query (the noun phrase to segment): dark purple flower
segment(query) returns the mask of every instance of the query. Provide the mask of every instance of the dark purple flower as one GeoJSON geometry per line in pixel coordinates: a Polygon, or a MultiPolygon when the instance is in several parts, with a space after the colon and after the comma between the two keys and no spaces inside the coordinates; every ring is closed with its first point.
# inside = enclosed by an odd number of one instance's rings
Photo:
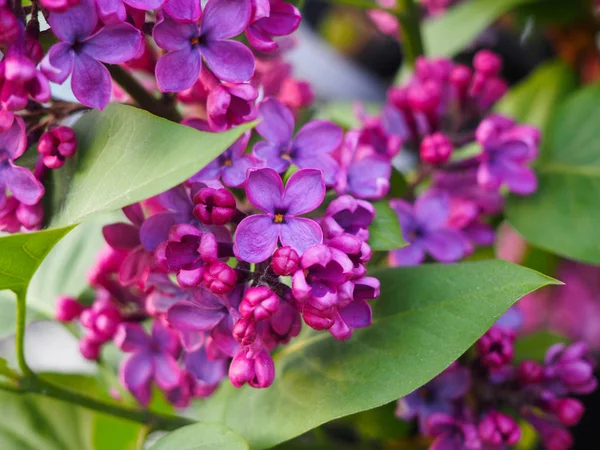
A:
{"type": "Polygon", "coordinates": [[[570,450],[573,446],[573,438],[570,432],[562,425],[530,413],[525,415],[525,419],[532,425],[538,434],[542,444],[548,450],[570,450]]]}
{"type": "Polygon", "coordinates": [[[372,204],[363,200],[358,200],[349,195],[342,195],[331,202],[327,208],[325,215],[321,222],[324,231],[327,237],[335,236],[345,233],[355,235],[361,240],[366,241],[369,237],[368,228],[375,216],[375,210],[372,204]]]}
{"type": "MultiPolygon", "coordinates": [[[[245,183],[247,170],[251,168],[259,167],[251,155],[245,155],[244,152],[248,144],[251,133],[246,132],[232,144],[229,148],[190,179],[192,182],[197,182],[222,179],[223,184],[230,187],[240,187],[245,183]]],[[[194,122],[188,121],[186,124],[184,120],[185,124],[195,127],[194,122]]]]}
{"type": "Polygon", "coordinates": [[[415,265],[420,263],[424,260],[426,252],[430,254],[437,260],[443,262],[451,262],[456,261],[464,257],[470,247],[468,241],[457,231],[447,226],[450,211],[449,206],[449,199],[446,194],[423,194],[418,198],[413,206],[403,200],[391,200],[390,204],[397,213],[404,238],[410,243],[406,248],[391,251],[390,260],[393,265],[415,265]]]}
{"type": "Polygon", "coordinates": [[[285,36],[290,34],[298,28],[301,19],[301,15],[298,9],[292,5],[281,0],[253,0],[253,14],[246,32],[246,36],[250,44],[258,50],[265,52],[270,52],[275,51],[278,47],[277,43],[272,39],[272,36],[285,36]]]}
{"type": "Polygon", "coordinates": [[[273,99],[267,99],[259,105],[259,110],[262,121],[257,125],[256,130],[265,140],[256,144],[253,149],[254,155],[269,167],[282,174],[293,163],[300,168],[321,169],[324,173],[326,185],[333,185],[339,166],[331,154],[342,142],[343,133],[340,127],[328,121],[312,121],[303,126],[294,137],[294,117],[291,111],[277,100],[273,99]]]}
{"type": "Polygon", "coordinates": [[[390,179],[392,168],[389,157],[378,154],[369,146],[359,147],[359,139],[360,135],[358,131],[351,131],[346,134],[343,145],[339,149],[337,156],[340,167],[336,177],[335,189],[338,194],[349,193],[359,198],[374,199],[380,198],[387,194],[390,186],[390,179]]]}
{"type": "Polygon", "coordinates": [[[148,11],[157,9],[161,7],[166,0],[96,0],[96,3],[100,17],[105,24],[113,24],[123,22],[127,19],[127,14],[126,7],[128,6],[137,10],[148,11]]]}
{"type": "Polygon", "coordinates": [[[560,395],[571,394],[587,394],[595,390],[598,383],[594,373],[594,363],[588,352],[588,346],[583,342],[577,342],[568,346],[564,344],[556,344],[550,347],[547,352],[545,358],[544,378],[550,390],[560,395]]]}
{"type": "Polygon", "coordinates": [[[497,326],[494,326],[484,335],[478,340],[476,345],[479,356],[483,365],[490,369],[498,369],[512,361],[514,354],[514,348],[515,334],[513,330],[497,326]]]}
{"type": "Polygon", "coordinates": [[[503,183],[514,193],[524,195],[533,193],[537,188],[537,181],[535,173],[526,164],[537,157],[540,137],[539,130],[533,127],[516,125],[513,121],[502,116],[493,116],[482,121],[476,131],[477,140],[483,147],[482,161],[477,174],[478,183],[487,189],[498,189],[503,183]]]}
{"type": "Polygon", "coordinates": [[[279,174],[270,168],[251,170],[246,183],[246,194],[250,203],[267,214],[252,215],[243,219],[238,226],[235,234],[234,251],[239,259],[253,263],[259,263],[270,257],[276,248],[278,240],[285,246],[290,246],[300,254],[311,246],[322,242],[322,229],[315,221],[297,216],[312,211],[320,205],[325,195],[325,186],[321,170],[303,169],[296,172],[290,177],[285,188],[279,174]]]}
{"type": "Polygon", "coordinates": [[[203,12],[201,24],[177,22],[166,13],[162,16],[153,29],[153,36],[158,46],[168,52],[158,60],[156,67],[156,77],[159,88],[164,92],[179,92],[191,87],[198,79],[204,59],[212,72],[220,80],[233,83],[240,83],[250,79],[254,71],[254,58],[251,51],[243,44],[230,39],[244,31],[250,21],[251,9],[250,0],[209,0],[203,12]]]}
{"type": "Polygon", "coordinates": [[[37,204],[44,194],[44,187],[30,170],[16,165],[13,162],[25,152],[27,144],[27,140],[25,132],[25,125],[21,117],[15,116],[11,126],[5,131],[0,134],[0,207],[4,206],[6,199],[6,189],[8,188],[14,197],[20,202],[26,205],[33,205],[37,204]]]}
{"type": "Polygon", "coordinates": [[[220,382],[227,374],[227,370],[228,358],[211,358],[208,354],[205,347],[202,347],[197,350],[186,354],[184,359],[186,370],[195,377],[194,393],[199,396],[205,397],[211,394],[217,387],[220,382]]]}
{"type": "Polygon", "coordinates": [[[206,225],[224,225],[232,219],[236,212],[236,201],[232,194],[227,189],[215,189],[207,187],[201,189],[194,195],[193,200],[196,206],[194,207],[193,214],[200,222],[206,225]]]}
{"type": "Polygon", "coordinates": [[[470,386],[470,374],[468,369],[456,363],[455,363],[446,370],[424,386],[399,400],[396,415],[401,418],[407,420],[418,418],[420,422],[421,430],[426,431],[426,421],[432,414],[436,413],[453,414],[454,408],[454,402],[465,396],[470,386]]]}
{"type": "Polygon", "coordinates": [[[132,394],[145,406],[149,401],[149,384],[153,379],[161,389],[170,390],[178,386],[181,380],[181,372],[176,359],[180,350],[179,341],[176,333],[163,324],[159,319],[153,322],[152,335],[148,336],[141,325],[134,323],[124,323],[120,325],[114,340],[116,345],[123,351],[132,354],[120,366],[120,376],[123,383],[132,394]]]}
{"type": "Polygon", "coordinates": [[[429,448],[429,450],[481,450],[481,443],[475,425],[468,423],[461,423],[451,416],[443,413],[434,413],[429,418],[427,422],[427,429],[430,436],[435,440],[429,448]]]}
{"type": "Polygon", "coordinates": [[[135,57],[142,48],[143,40],[140,31],[128,23],[121,23],[105,26],[95,32],[98,22],[96,7],[93,0],[81,0],[79,4],[68,9],[64,12],[52,12],[48,19],[53,32],[62,41],[52,46],[43,60],[41,66],[42,72],[52,81],[61,84],[71,75],[71,84],[74,95],[84,105],[102,110],[109,103],[112,84],[110,73],[102,63],[117,64],[125,62],[135,57]]]}

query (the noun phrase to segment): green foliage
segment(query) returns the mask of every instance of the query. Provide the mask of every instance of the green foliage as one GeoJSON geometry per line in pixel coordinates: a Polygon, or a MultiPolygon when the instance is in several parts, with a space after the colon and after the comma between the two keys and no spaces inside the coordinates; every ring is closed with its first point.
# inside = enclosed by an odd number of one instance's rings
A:
{"type": "Polygon", "coordinates": [[[227,383],[211,398],[200,402],[194,412],[201,420],[225,423],[244,437],[253,449],[268,448],[333,419],[376,407],[394,400],[421,386],[443,370],[481,336],[508,307],[525,294],[555,281],[533,271],[502,261],[486,261],[452,265],[428,265],[416,267],[380,270],[373,274],[381,280],[382,295],[373,304],[374,321],[371,327],[357,331],[349,342],[339,342],[324,333],[304,333],[274,356],[277,374],[275,382],[269,389],[259,390],[245,387],[237,391],[227,383]]]}
{"type": "Polygon", "coordinates": [[[372,204],[375,208],[376,212],[375,218],[369,228],[369,244],[374,251],[384,251],[401,248],[407,245],[407,242],[404,240],[397,215],[387,202],[383,201],[372,204]]]}
{"type": "Polygon", "coordinates": [[[524,360],[534,360],[540,362],[542,362],[549,347],[558,343],[567,343],[568,339],[566,337],[547,331],[540,331],[519,338],[515,343],[515,361],[520,362],[524,360]]]}
{"type": "Polygon", "coordinates": [[[580,90],[568,98],[558,109],[551,121],[544,140],[542,153],[536,168],[539,178],[539,187],[536,193],[528,197],[510,196],[506,212],[509,221],[527,241],[541,248],[566,257],[600,265],[600,235],[597,230],[600,219],[600,137],[597,126],[600,122],[600,85],[594,85],[580,90]]]}
{"type": "Polygon", "coordinates": [[[225,426],[220,424],[199,423],[183,427],[161,438],[151,449],[154,450],[212,450],[216,449],[223,450],[244,450],[249,449],[248,444],[237,434],[225,426]]]}
{"type": "Polygon", "coordinates": [[[446,13],[437,18],[426,22],[423,26],[423,37],[426,54],[430,57],[450,57],[458,53],[471,43],[487,28],[502,15],[523,4],[530,3],[535,0],[474,0],[464,2],[452,8],[446,13]]]}

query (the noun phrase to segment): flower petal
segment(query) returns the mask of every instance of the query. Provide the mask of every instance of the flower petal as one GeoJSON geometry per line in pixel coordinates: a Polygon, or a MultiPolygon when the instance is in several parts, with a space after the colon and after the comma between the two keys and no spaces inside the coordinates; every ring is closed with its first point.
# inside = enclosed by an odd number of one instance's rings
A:
{"type": "Polygon", "coordinates": [[[103,28],[83,43],[81,51],[95,59],[106,63],[113,64],[123,63],[132,59],[139,54],[139,50],[143,44],[142,36],[139,30],[127,23],[119,23],[121,24],[110,25],[103,28]]]}
{"type": "Polygon", "coordinates": [[[114,337],[114,344],[120,349],[125,352],[139,352],[151,349],[151,339],[140,324],[136,323],[125,322],[125,323],[120,324],[114,337]]]}
{"type": "Polygon", "coordinates": [[[140,239],[145,249],[149,251],[153,251],[157,248],[159,244],[167,240],[169,231],[173,225],[178,224],[177,215],[170,212],[163,212],[149,217],[143,224],[140,230],[140,239]]]}
{"type": "Polygon", "coordinates": [[[158,85],[161,91],[166,92],[179,92],[189,88],[197,81],[201,67],[201,56],[199,52],[191,48],[185,48],[177,51],[170,52],[160,58],[156,65],[156,76],[158,85]]]}
{"type": "Polygon", "coordinates": [[[0,148],[8,153],[10,160],[14,160],[21,156],[25,151],[27,147],[27,140],[25,124],[22,118],[15,115],[11,126],[5,131],[0,134],[0,148]]]}
{"type": "Polygon", "coordinates": [[[326,185],[330,186],[334,185],[336,181],[336,177],[339,172],[340,167],[337,161],[329,154],[322,154],[317,156],[317,155],[305,157],[298,157],[294,159],[294,163],[301,169],[320,169],[323,173],[324,181],[326,185]]]}
{"type": "Polygon", "coordinates": [[[154,378],[157,384],[161,389],[166,390],[172,389],[180,383],[181,377],[181,371],[175,359],[170,355],[166,353],[158,353],[153,355],[154,371],[154,378]]]}
{"type": "Polygon", "coordinates": [[[469,248],[469,246],[465,238],[458,232],[454,230],[446,229],[436,231],[429,234],[423,239],[423,244],[428,252],[437,260],[443,262],[452,262],[457,261],[463,257],[469,248]]]}
{"type": "Polygon", "coordinates": [[[211,330],[218,322],[219,323],[226,314],[224,310],[208,309],[204,309],[193,303],[183,301],[175,304],[168,310],[167,317],[168,321],[174,328],[195,331],[211,330]]]}
{"type": "Polygon", "coordinates": [[[176,19],[181,23],[186,23],[188,22],[193,23],[197,22],[201,15],[200,0],[167,0],[163,6],[163,10],[170,16],[176,19]]]}
{"type": "Polygon", "coordinates": [[[274,213],[276,209],[282,206],[282,201],[284,190],[282,180],[280,176],[275,170],[268,168],[262,168],[250,172],[247,177],[246,188],[246,195],[251,204],[265,212],[274,213]]]}
{"type": "Polygon", "coordinates": [[[341,144],[343,136],[343,132],[341,128],[335,124],[328,121],[317,120],[308,123],[299,130],[294,140],[293,149],[298,156],[319,155],[323,153],[329,153],[336,149],[341,144]]]}
{"type": "Polygon", "coordinates": [[[372,313],[370,305],[365,300],[355,300],[339,312],[340,314],[346,324],[352,328],[363,328],[371,325],[372,321],[372,313]]]}
{"type": "Polygon", "coordinates": [[[255,144],[253,148],[253,153],[257,159],[261,161],[265,166],[273,169],[279,173],[285,172],[290,165],[290,160],[282,158],[282,150],[281,145],[263,141],[255,144]]]}
{"type": "Polygon", "coordinates": [[[131,355],[121,366],[121,378],[124,385],[131,391],[139,389],[147,383],[151,378],[153,371],[153,359],[151,354],[147,352],[139,352],[131,355]]]}
{"type": "Polygon", "coordinates": [[[140,245],[139,235],[137,227],[126,223],[113,223],[115,224],[110,224],[103,227],[102,232],[105,239],[108,244],[115,249],[120,250],[129,250],[139,245],[140,245]]]}
{"type": "MultiPolygon", "coordinates": [[[[155,40],[157,45],[161,48],[168,51],[175,51],[183,49],[189,49],[191,39],[199,35],[199,31],[197,25],[192,23],[188,24],[183,24],[178,21],[174,20],[168,15],[163,15],[163,18],[159,20],[153,29],[152,35],[155,40]]],[[[199,3],[197,0],[194,2],[199,3]]]]}
{"type": "Polygon", "coordinates": [[[383,157],[373,155],[365,157],[353,163],[348,170],[348,185],[350,193],[360,198],[371,199],[378,199],[386,195],[389,189],[391,172],[392,168],[391,163],[383,157]]]}
{"type": "Polygon", "coordinates": [[[185,368],[189,371],[198,379],[209,384],[216,384],[225,376],[227,369],[227,360],[225,359],[210,360],[208,357],[204,348],[201,348],[193,352],[187,354],[185,360],[185,368]]]}
{"type": "Polygon", "coordinates": [[[290,109],[289,109],[277,100],[273,99],[268,99],[259,104],[259,113],[263,120],[256,126],[256,131],[264,138],[268,141],[275,144],[286,145],[291,141],[294,128],[294,117],[290,109]]]}
{"type": "Polygon", "coordinates": [[[70,44],[59,43],[52,46],[42,61],[40,67],[42,72],[50,81],[61,84],[66,80],[71,73],[73,68],[74,52],[70,44]]]}
{"type": "Polygon", "coordinates": [[[403,248],[391,251],[389,257],[390,265],[395,266],[405,266],[418,265],[424,260],[425,256],[425,252],[420,242],[417,241],[403,248]]]}
{"type": "Polygon", "coordinates": [[[109,103],[112,84],[111,77],[106,67],[101,63],[83,53],[81,53],[74,58],[74,64],[71,82],[73,92],[76,98],[82,103],[87,106],[101,110],[109,103]]]}
{"type": "Polygon", "coordinates": [[[424,194],[415,201],[414,208],[415,215],[419,223],[426,227],[428,229],[437,229],[444,226],[448,220],[450,211],[449,199],[447,195],[443,194],[424,194]]]}
{"type": "Polygon", "coordinates": [[[253,263],[259,263],[269,258],[276,249],[280,225],[273,223],[273,217],[266,215],[253,215],[242,220],[236,229],[234,241],[234,253],[241,260],[253,263]]]}
{"type": "Polygon", "coordinates": [[[243,32],[248,25],[251,14],[251,4],[250,0],[209,0],[206,5],[203,12],[201,30],[202,35],[207,39],[212,41],[229,38],[236,36],[243,32]]]}
{"type": "Polygon", "coordinates": [[[222,40],[220,41],[211,41],[201,46],[202,54],[211,70],[218,79],[228,82],[237,83],[245,82],[251,78],[254,72],[255,66],[255,61],[252,52],[242,43],[235,41],[230,41],[222,40]]]}
{"type": "Polygon", "coordinates": [[[224,167],[222,171],[222,179],[224,184],[229,187],[241,187],[245,182],[248,169],[258,166],[249,156],[244,156],[233,161],[232,165],[228,167],[224,167]]]}
{"type": "Polygon", "coordinates": [[[81,0],[77,5],[71,6],[64,12],[52,12],[49,17],[48,20],[53,32],[60,40],[71,43],[84,40],[94,31],[98,21],[95,2],[92,0],[81,0]]]}
{"type": "Polygon", "coordinates": [[[302,169],[292,174],[288,181],[284,192],[282,205],[286,211],[286,214],[293,215],[298,215],[307,213],[317,208],[322,202],[324,198],[326,189],[322,171],[315,169],[302,169]]]}
{"type": "Polygon", "coordinates": [[[4,182],[17,200],[27,205],[34,205],[40,201],[45,192],[44,187],[42,184],[34,175],[30,170],[23,167],[17,166],[11,164],[8,168],[3,171],[4,177],[5,177],[4,182]]]}
{"type": "Polygon", "coordinates": [[[282,245],[291,247],[301,255],[305,250],[314,245],[322,243],[323,237],[322,230],[318,223],[311,219],[294,217],[289,217],[285,223],[281,225],[280,238],[282,245]]]}

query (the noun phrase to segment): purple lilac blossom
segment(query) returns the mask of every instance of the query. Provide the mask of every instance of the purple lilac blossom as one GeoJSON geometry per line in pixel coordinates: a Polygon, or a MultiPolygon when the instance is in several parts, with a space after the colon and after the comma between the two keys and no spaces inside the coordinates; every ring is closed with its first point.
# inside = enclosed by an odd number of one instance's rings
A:
{"type": "Polygon", "coordinates": [[[246,194],[250,203],[266,213],[256,214],[245,218],[237,227],[234,240],[234,251],[237,257],[244,261],[255,263],[261,262],[269,258],[276,249],[279,240],[283,246],[289,246],[300,254],[313,245],[321,243],[323,238],[321,227],[312,219],[301,218],[296,216],[312,211],[322,203],[325,193],[325,185],[321,171],[314,169],[303,169],[296,172],[290,177],[285,188],[279,174],[271,168],[255,169],[249,173],[246,184],[246,194]]]}
{"type": "Polygon", "coordinates": [[[254,48],[263,52],[272,52],[278,49],[278,44],[273,40],[273,36],[285,36],[291,34],[298,28],[301,19],[301,15],[298,9],[291,4],[280,0],[252,0],[253,11],[251,20],[246,32],[246,36],[249,42],[254,48]]]}
{"type": "Polygon", "coordinates": [[[52,46],[41,63],[42,71],[50,81],[61,84],[71,75],[71,84],[74,95],[82,103],[93,108],[102,109],[109,103],[112,82],[109,70],[101,63],[116,64],[125,62],[137,56],[142,49],[143,41],[141,32],[128,23],[120,23],[97,28],[98,18],[93,0],[82,0],[79,4],[68,9],[64,12],[52,12],[48,19],[53,31],[61,42],[52,46]]]}
{"type": "Polygon", "coordinates": [[[334,183],[338,165],[331,153],[341,144],[343,134],[341,128],[331,122],[318,120],[310,122],[303,126],[293,138],[294,117],[291,111],[277,100],[273,99],[267,99],[259,105],[259,110],[262,121],[257,125],[256,130],[265,140],[256,144],[253,150],[254,155],[267,166],[281,173],[285,172],[292,163],[301,168],[319,169],[323,171],[326,184],[330,186],[334,183]]]}
{"type": "Polygon", "coordinates": [[[209,0],[204,9],[200,25],[175,20],[167,13],[163,13],[153,30],[153,36],[158,46],[168,52],[158,60],[156,67],[156,77],[159,88],[164,92],[178,92],[189,88],[198,80],[204,60],[212,72],[219,79],[227,82],[238,83],[249,80],[254,72],[254,58],[251,52],[244,44],[230,39],[242,33],[249,23],[251,12],[250,0],[209,0]]]}

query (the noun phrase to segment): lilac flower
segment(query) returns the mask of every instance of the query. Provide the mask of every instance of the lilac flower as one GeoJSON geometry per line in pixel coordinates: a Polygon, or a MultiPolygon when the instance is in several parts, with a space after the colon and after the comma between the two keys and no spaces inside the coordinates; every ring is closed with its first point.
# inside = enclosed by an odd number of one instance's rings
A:
{"type": "Polygon", "coordinates": [[[359,147],[360,132],[356,131],[350,131],[346,135],[343,145],[339,149],[337,157],[340,167],[336,180],[335,189],[338,194],[349,193],[359,198],[374,199],[380,198],[387,194],[390,186],[390,179],[392,167],[389,157],[378,154],[369,146],[359,147]]]}
{"type": "MultiPolygon", "coordinates": [[[[250,155],[244,155],[244,150],[246,149],[251,133],[246,132],[232,144],[229,148],[190,179],[193,182],[222,179],[224,185],[231,187],[239,187],[243,185],[246,180],[246,173],[249,168],[258,167],[258,165],[250,155]]],[[[191,121],[187,125],[194,126],[191,121]]]]}
{"type": "Polygon", "coordinates": [[[513,445],[517,444],[521,437],[521,430],[519,425],[512,417],[497,411],[492,411],[483,418],[478,427],[479,434],[482,440],[496,446],[503,445],[513,445]]]}
{"type": "Polygon", "coordinates": [[[128,6],[137,10],[148,11],[157,9],[161,7],[165,0],[96,0],[96,3],[100,17],[105,24],[111,24],[123,22],[127,19],[127,14],[126,7],[128,6]]]}
{"type": "Polygon", "coordinates": [[[272,357],[266,350],[263,350],[254,357],[250,357],[247,352],[242,349],[236,354],[231,363],[229,370],[229,377],[231,382],[234,387],[239,388],[246,383],[255,388],[265,388],[270,386],[273,382],[275,375],[275,369],[272,357]]]}
{"type": "Polygon", "coordinates": [[[498,369],[512,361],[514,354],[514,347],[515,333],[510,329],[497,326],[493,326],[484,336],[482,336],[477,343],[477,350],[482,363],[486,367],[490,369],[498,369]]]}
{"type": "Polygon", "coordinates": [[[201,70],[203,58],[218,79],[233,83],[240,83],[250,79],[254,71],[254,58],[251,51],[242,43],[229,39],[241,33],[247,27],[251,13],[250,0],[209,0],[203,12],[201,24],[177,22],[167,14],[163,14],[153,30],[153,36],[158,46],[168,52],[158,60],[156,67],[156,76],[159,88],[164,92],[178,92],[190,88],[197,80],[201,70]]]}
{"type": "Polygon", "coordinates": [[[144,220],[143,212],[139,204],[134,204],[127,207],[123,208],[124,213],[131,222],[131,224],[120,222],[104,226],[102,232],[107,243],[116,250],[128,252],[128,255],[120,266],[119,273],[119,281],[122,285],[126,286],[138,283],[142,284],[152,267],[154,256],[149,250],[143,246],[139,236],[140,228],[143,224],[144,220]]]}
{"type": "Polygon", "coordinates": [[[20,202],[26,205],[33,205],[37,204],[44,194],[44,187],[31,171],[23,167],[18,166],[13,163],[18,158],[25,152],[27,144],[27,140],[25,132],[25,125],[21,117],[15,116],[11,126],[5,131],[0,134],[0,208],[6,203],[6,189],[8,188],[14,197],[20,202]]]}
{"type": "Polygon", "coordinates": [[[140,324],[132,323],[124,323],[120,325],[114,339],[117,346],[124,352],[133,353],[120,366],[120,376],[123,383],[143,405],[147,405],[150,395],[149,386],[153,379],[161,389],[168,390],[175,388],[181,381],[181,372],[176,359],[180,350],[177,335],[160,321],[155,320],[152,329],[152,335],[148,336],[140,324]]]}
{"type": "Polygon", "coordinates": [[[243,219],[237,228],[234,241],[234,252],[239,259],[253,263],[261,262],[270,257],[276,248],[278,240],[284,246],[290,246],[300,254],[311,246],[322,242],[322,229],[315,221],[297,216],[312,211],[320,205],[325,195],[325,187],[321,170],[303,169],[296,172],[290,177],[285,188],[279,174],[273,169],[265,168],[251,171],[248,176],[246,184],[246,194],[251,204],[267,213],[252,215],[243,219]]]}
{"type": "Polygon", "coordinates": [[[166,0],[163,4],[163,11],[167,13],[171,17],[182,23],[195,23],[200,19],[201,13],[200,2],[197,0],[166,0]]]}
{"type": "Polygon", "coordinates": [[[470,374],[468,369],[456,363],[455,363],[446,370],[424,386],[399,400],[396,415],[401,418],[407,420],[418,418],[420,422],[421,431],[426,431],[427,420],[432,414],[437,413],[453,414],[455,402],[465,396],[470,386],[470,374]]]}
{"type": "Polygon", "coordinates": [[[228,358],[211,358],[208,354],[205,347],[202,347],[197,350],[186,354],[184,360],[187,371],[193,375],[195,379],[195,383],[194,390],[196,394],[204,397],[210,395],[217,387],[220,382],[227,374],[227,368],[228,358]]]}
{"type": "Polygon", "coordinates": [[[375,216],[375,210],[372,204],[363,200],[358,200],[349,195],[343,195],[332,201],[327,208],[325,215],[321,222],[324,231],[327,237],[335,236],[345,233],[355,235],[361,240],[366,241],[369,237],[368,228],[375,216]]]}
{"type": "Polygon", "coordinates": [[[404,238],[411,244],[406,247],[398,250],[393,250],[390,254],[390,260],[395,265],[413,265],[421,263],[425,257],[425,252],[429,252],[437,261],[448,262],[456,261],[463,257],[469,249],[469,245],[465,238],[457,231],[448,227],[447,222],[449,214],[449,200],[447,196],[439,194],[426,194],[419,197],[413,206],[403,200],[393,200],[389,202],[398,215],[404,238]]]}
{"type": "Polygon", "coordinates": [[[588,394],[595,390],[598,384],[596,377],[594,375],[594,363],[589,354],[587,346],[584,342],[578,342],[567,346],[560,344],[556,344],[549,348],[545,357],[545,361],[544,377],[548,386],[552,391],[562,395],[570,393],[579,394],[588,394]]]}
{"type": "Polygon", "coordinates": [[[52,12],[48,20],[54,34],[62,41],[51,48],[41,63],[42,72],[52,81],[61,84],[72,74],[71,84],[74,95],[84,105],[102,110],[109,103],[112,83],[109,71],[101,62],[112,64],[123,63],[135,57],[142,48],[143,40],[140,31],[128,23],[120,23],[103,27],[95,32],[99,20],[93,0],[82,0],[79,4],[70,8],[64,12],[52,12]]]}
{"type": "Polygon", "coordinates": [[[434,441],[428,450],[481,450],[481,445],[477,431],[477,429],[473,424],[460,422],[453,417],[443,413],[435,413],[430,416],[427,424],[428,434],[434,438],[434,441]]]}
{"type": "Polygon", "coordinates": [[[482,121],[476,131],[477,140],[483,147],[482,161],[477,174],[479,184],[488,189],[497,189],[503,183],[514,193],[524,195],[533,193],[537,188],[537,182],[535,172],[525,165],[537,157],[540,136],[539,130],[529,126],[518,126],[511,120],[502,116],[493,116],[482,121]]]}
{"type": "Polygon", "coordinates": [[[257,125],[256,130],[266,141],[260,142],[255,145],[253,151],[254,155],[269,167],[282,174],[293,163],[301,168],[321,169],[324,173],[326,185],[330,185],[334,183],[338,165],[331,154],[341,143],[343,134],[341,128],[329,121],[312,121],[302,127],[293,139],[294,119],[292,112],[277,100],[269,99],[259,104],[259,110],[262,121],[257,125]]]}
{"type": "Polygon", "coordinates": [[[258,50],[265,52],[270,52],[275,51],[278,47],[277,43],[272,39],[272,36],[285,36],[290,34],[298,28],[301,19],[301,15],[298,9],[289,3],[279,0],[253,0],[253,14],[246,32],[246,36],[250,44],[258,50]]]}

